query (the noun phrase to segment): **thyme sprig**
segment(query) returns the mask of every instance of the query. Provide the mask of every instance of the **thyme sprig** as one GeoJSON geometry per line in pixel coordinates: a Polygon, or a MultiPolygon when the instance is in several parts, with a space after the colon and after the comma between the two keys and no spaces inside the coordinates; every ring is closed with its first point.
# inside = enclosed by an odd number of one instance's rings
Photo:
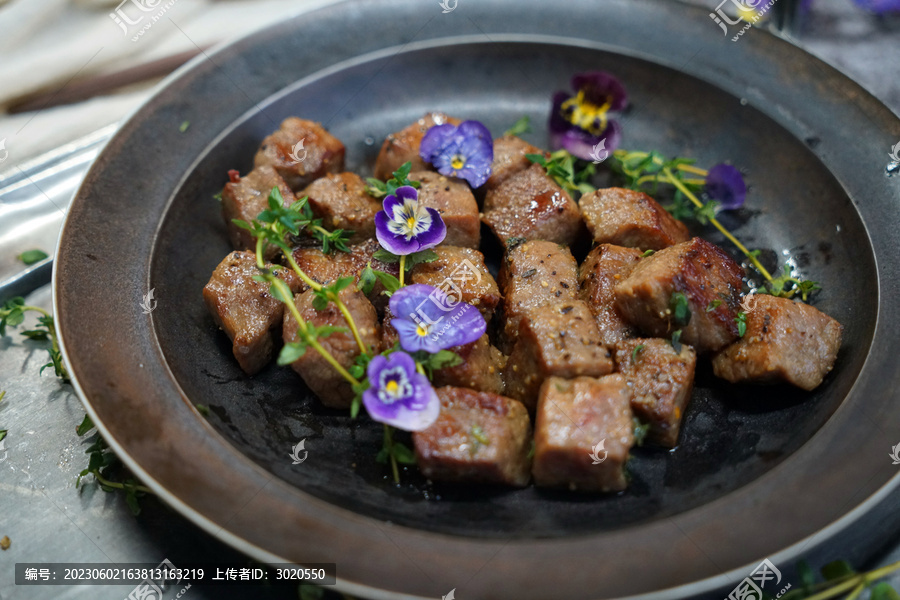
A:
{"type": "Polygon", "coordinates": [[[54,318],[49,312],[37,306],[27,305],[22,297],[16,297],[9,300],[0,307],[0,337],[5,336],[7,326],[16,327],[24,321],[25,315],[29,311],[39,313],[38,321],[39,325],[33,329],[22,331],[21,335],[35,341],[50,341],[50,346],[47,350],[51,361],[41,366],[40,373],[49,367],[53,368],[56,376],[64,383],[69,383],[69,375],[63,362],[58,339],[54,318]]]}

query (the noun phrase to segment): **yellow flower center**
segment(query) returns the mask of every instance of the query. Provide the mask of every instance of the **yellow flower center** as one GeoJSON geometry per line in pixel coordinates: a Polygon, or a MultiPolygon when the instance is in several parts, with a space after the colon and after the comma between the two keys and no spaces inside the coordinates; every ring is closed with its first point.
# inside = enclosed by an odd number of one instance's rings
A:
{"type": "Polygon", "coordinates": [[[420,323],[417,327],[416,332],[419,336],[424,337],[428,334],[428,329],[420,323]]]}
{"type": "Polygon", "coordinates": [[[415,216],[411,216],[407,218],[407,225],[410,230],[414,230],[417,222],[417,220],[415,216]]]}
{"type": "Polygon", "coordinates": [[[564,102],[561,107],[561,114],[567,121],[587,131],[593,135],[600,135],[605,129],[607,125],[607,112],[611,105],[608,99],[603,105],[598,106],[586,100],[584,91],[579,91],[576,96],[564,102]]]}
{"type": "Polygon", "coordinates": [[[455,170],[462,169],[465,165],[465,158],[458,154],[452,157],[451,162],[451,167],[455,170]]]}
{"type": "Polygon", "coordinates": [[[391,380],[387,382],[385,387],[387,392],[393,395],[396,395],[399,386],[396,380],[391,380]]]}

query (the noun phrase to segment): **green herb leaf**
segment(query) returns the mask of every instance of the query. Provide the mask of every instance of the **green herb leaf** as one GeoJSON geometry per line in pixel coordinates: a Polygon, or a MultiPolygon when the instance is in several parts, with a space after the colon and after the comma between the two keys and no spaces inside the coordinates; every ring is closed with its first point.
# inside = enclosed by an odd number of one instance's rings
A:
{"type": "Polygon", "coordinates": [[[398,463],[405,464],[416,464],[415,453],[403,444],[398,442],[393,442],[392,448],[394,457],[398,463]]]}
{"type": "Polygon", "coordinates": [[[631,354],[631,359],[632,363],[636,363],[638,358],[639,353],[645,348],[645,344],[640,344],[635,346],[631,354]]]}
{"type": "Polygon", "coordinates": [[[649,422],[645,423],[636,417],[633,417],[633,433],[636,446],[642,446],[649,432],[650,426],[649,422]]]}
{"type": "Polygon", "coordinates": [[[365,295],[369,295],[372,291],[377,280],[373,270],[371,267],[371,263],[370,261],[360,274],[359,280],[357,285],[359,290],[365,295]]]}
{"type": "Polygon", "coordinates": [[[373,259],[384,263],[388,264],[399,263],[400,257],[394,254],[383,248],[379,248],[373,255],[373,259]]]}
{"type": "Polygon", "coordinates": [[[31,265],[48,258],[47,254],[41,250],[37,249],[29,250],[21,253],[18,257],[25,265],[31,265]]]}
{"type": "Polygon", "coordinates": [[[524,243],[527,241],[525,238],[519,237],[511,237],[506,239],[505,243],[508,250],[511,250],[524,243]]]}
{"type": "Polygon", "coordinates": [[[8,430],[4,429],[5,430],[0,430],[0,441],[2,441],[7,436],[8,430]]]}
{"type": "Polygon", "coordinates": [[[405,186],[410,186],[418,189],[421,184],[408,178],[412,165],[411,161],[406,161],[398,170],[393,173],[393,177],[384,183],[376,179],[369,178],[366,192],[371,196],[378,199],[394,194],[397,188],[405,186]]]}
{"type": "Polygon", "coordinates": [[[79,437],[83,436],[95,427],[89,415],[85,415],[84,419],[82,421],[76,428],[76,433],[79,437]]]}
{"type": "Polygon", "coordinates": [[[324,597],[324,588],[310,584],[300,584],[298,590],[299,600],[322,600],[324,597]]]}
{"type": "Polygon", "coordinates": [[[179,127],[179,132],[183,133],[186,132],[190,125],[190,121],[183,121],[179,127]]]}
{"type": "Polygon", "coordinates": [[[641,257],[644,258],[648,257],[654,254],[656,251],[652,249],[648,249],[641,254],[641,257]]]}
{"type": "Polygon", "coordinates": [[[375,270],[374,274],[377,280],[382,283],[382,284],[385,289],[385,294],[389,296],[396,292],[400,287],[399,279],[391,274],[381,271],[375,270]]]}
{"type": "Polygon", "coordinates": [[[742,338],[746,334],[747,326],[747,314],[741,310],[737,315],[734,320],[737,325],[738,331],[738,335],[742,338]]]}
{"type": "Polygon", "coordinates": [[[406,272],[411,271],[416,265],[420,264],[433,262],[439,258],[439,255],[432,249],[427,249],[407,255],[405,263],[405,268],[406,272]]]}
{"type": "Polygon", "coordinates": [[[886,582],[881,582],[872,587],[869,600],[900,600],[900,594],[894,589],[890,583],[886,582]]]}
{"type": "Polygon", "coordinates": [[[223,201],[222,200],[222,196],[223,192],[221,189],[220,191],[213,195],[213,198],[219,202],[223,201]]]}
{"type": "Polygon", "coordinates": [[[682,345],[680,341],[681,340],[682,330],[678,329],[673,332],[670,339],[671,344],[676,353],[680,354],[682,349],[682,345]]]}
{"type": "Polygon", "coordinates": [[[289,365],[293,363],[304,355],[307,349],[305,344],[298,342],[290,342],[292,343],[287,343],[282,347],[277,360],[277,365],[282,366],[289,365]]]}
{"type": "Polygon", "coordinates": [[[518,119],[509,129],[504,132],[504,136],[519,136],[531,132],[530,121],[530,117],[526,115],[518,119]]]}
{"type": "Polygon", "coordinates": [[[815,585],[815,573],[805,560],[800,560],[796,565],[796,569],[801,581],[801,584],[804,589],[808,589],[815,585]]]}
{"type": "Polygon", "coordinates": [[[717,299],[712,301],[707,305],[706,310],[704,311],[708,313],[714,311],[715,309],[723,304],[723,300],[717,299]]]}
{"type": "Polygon", "coordinates": [[[209,416],[210,412],[208,406],[201,404],[195,404],[195,408],[202,416],[207,417],[209,416]]]}
{"type": "Polygon", "coordinates": [[[690,323],[691,317],[691,313],[686,295],[681,292],[674,292],[670,298],[669,305],[669,309],[672,315],[675,326],[680,327],[686,326],[690,323]]]}
{"type": "Polygon", "coordinates": [[[831,581],[840,579],[857,574],[856,572],[848,562],[843,560],[838,560],[829,563],[823,566],[820,571],[826,581],[831,581]]]}
{"type": "Polygon", "coordinates": [[[561,187],[570,192],[578,192],[583,194],[592,193],[596,189],[588,183],[590,176],[594,174],[596,167],[592,163],[580,162],[583,166],[579,169],[575,168],[576,158],[565,150],[559,150],[550,154],[549,160],[543,154],[526,154],[526,158],[533,163],[541,165],[549,176],[561,187]]]}

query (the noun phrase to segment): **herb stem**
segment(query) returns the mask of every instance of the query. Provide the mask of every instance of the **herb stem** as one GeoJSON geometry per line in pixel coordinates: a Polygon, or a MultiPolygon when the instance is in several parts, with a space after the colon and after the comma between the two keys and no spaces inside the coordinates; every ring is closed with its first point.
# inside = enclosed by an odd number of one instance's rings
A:
{"type": "Polygon", "coordinates": [[[392,427],[386,424],[384,426],[384,443],[386,448],[387,448],[392,470],[393,477],[396,484],[400,484],[399,471],[396,459],[394,454],[392,432],[392,427]]]}
{"type": "MultiPolygon", "coordinates": [[[[29,305],[25,305],[21,307],[22,312],[29,311],[34,311],[39,313],[46,317],[48,321],[43,324],[47,327],[52,348],[51,357],[55,356],[61,356],[55,323],[50,312],[40,307],[29,305]]],[[[60,362],[62,371],[57,374],[66,384],[69,380],[68,373],[64,365],[60,362]]]]}
{"type": "Polygon", "coordinates": [[[111,481],[106,479],[100,475],[99,470],[90,471],[100,484],[104,486],[122,490],[125,490],[131,488],[137,491],[145,493],[154,494],[152,490],[142,485],[136,484],[125,484],[111,481]]]}
{"type": "Polygon", "coordinates": [[[900,560],[884,567],[865,573],[854,576],[836,585],[821,592],[808,597],[807,600],[826,600],[839,595],[849,590],[853,590],[846,600],[854,600],[868,584],[889,574],[900,569],[900,560]]]}
{"type": "MultiPolygon", "coordinates": [[[[771,282],[773,278],[767,270],[749,250],[714,217],[710,217],[709,221],[750,260],[754,266],[767,280],[771,282]]],[[[704,204],[677,178],[672,173],[668,167],[663,167],[662,171],[668,179],[668,183],[672,184],[680,191],[695,205],[699,208],[703,208],[704,204]]]]}
{"type": "Polygon", "coordinates": [[[406,255],[401,255],[399,262],[399,286],[402,288],[404,284],[405,267],[406,255]]]}
{"type": "Polygon", "coordinates": [[[317,291],[321,290],[323,286],[309,277],[299,266],[293,258],[290,252],[282,250],[283,255],[293,270],[303,282],[307,284],[311,288],[317,291]]]}

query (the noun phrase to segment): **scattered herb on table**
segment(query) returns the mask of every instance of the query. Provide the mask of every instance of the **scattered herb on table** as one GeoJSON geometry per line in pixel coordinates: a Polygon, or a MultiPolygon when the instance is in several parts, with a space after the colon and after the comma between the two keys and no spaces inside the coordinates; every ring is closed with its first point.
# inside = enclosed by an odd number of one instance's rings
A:
{"type": "Polygon", "coordinates": [[[18,257],[20,261],[27,265],[32,265],[45,259],[49,257],[44,251],[37,249],[33,249],[21,253],[18,257]]]}

